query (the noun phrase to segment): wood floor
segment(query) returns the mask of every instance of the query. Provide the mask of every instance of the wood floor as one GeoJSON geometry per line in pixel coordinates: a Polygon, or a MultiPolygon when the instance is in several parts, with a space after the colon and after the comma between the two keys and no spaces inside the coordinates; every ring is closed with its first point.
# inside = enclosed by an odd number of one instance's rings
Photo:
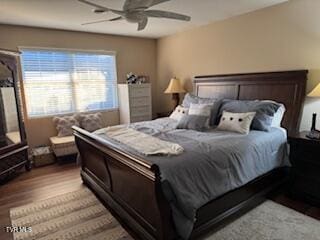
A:
{"type": "MultiPolygon", "coordinates": [[[[56,164],[40,168],[33,169],[29,172],[20,174],[19,176],[4,185],[0,185],[0,240],[12,240],[12,233],[6,233],[4,227],[10,226],[9,209],[15,207],[30,203],[73,191],[75,191],[83,187],[80,177],[80,171],[79,167],[75,165],[75,163],[60,165],[56,164]]],[[[310,216],[320,220],[320,208],[311,206],[303,202],[291,199],[282,194],[272,197],[272,200],[310,216]]]]}
{"type": "Polygon", "coordinates": [[[29,172],[20,174],[19,176],[4,185],[0,185],[0,240],[12,240],[12,233],[6,233],[4,227],[10,226],[9,209],[15,207],[56,196],[62,194],[78,190],[83,187],[80,177],[80,168],[73,163],[61,165],[56,164],[40,168],[33,169],[29,172]]]}

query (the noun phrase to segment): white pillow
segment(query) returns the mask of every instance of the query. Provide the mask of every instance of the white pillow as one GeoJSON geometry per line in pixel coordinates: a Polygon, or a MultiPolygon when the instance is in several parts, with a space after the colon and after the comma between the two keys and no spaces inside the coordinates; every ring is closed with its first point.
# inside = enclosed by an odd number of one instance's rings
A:
{"type": "Polygon", "coordinates": [[[177,106],[170,116],[168,117],[177,121],[181,121],[179,120],[184,116],[188,115],[188,113],[189,109],[187,108],[185,108],[179,105],[180,106],[177,106]]]}
{"type": "Polygon", "coordinates": [[[250,127],[256,113],[255,112],[239,113],[233,113],[225,111],[223,111],[222,116],[220,120],[220,122],[217,128],[218,130],[222,130],[236,132],[243,134],[248,134],[250,130],[250,127]]]}
{"type": "Polygon", "coordinates": [[[281,123],[283,119],[284,115],[286,111],[286,109],[284,105],[282,104],[280,104],[280,106],[276,113],[274,114],[272,122],[271,127],[281,127],[281,123]]]}

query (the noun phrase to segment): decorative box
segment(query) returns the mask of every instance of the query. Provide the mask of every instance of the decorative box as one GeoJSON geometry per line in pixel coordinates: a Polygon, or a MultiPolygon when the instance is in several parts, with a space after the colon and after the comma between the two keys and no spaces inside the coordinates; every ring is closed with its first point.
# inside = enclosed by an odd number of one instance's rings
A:
{"type": "Polygon", "coordinates": [[[33,149],[32,148],[32,153],[33,163],[35,167],[38,167],[54,163],[55,162],[55,158],[53,153],[50,147],[48,146],[40,146],[42,147],[37,147],[33,149]]]}

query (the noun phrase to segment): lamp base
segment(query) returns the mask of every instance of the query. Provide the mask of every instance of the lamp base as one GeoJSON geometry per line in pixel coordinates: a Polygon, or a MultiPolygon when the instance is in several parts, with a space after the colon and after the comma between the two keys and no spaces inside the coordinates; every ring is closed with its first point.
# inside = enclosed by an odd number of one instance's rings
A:
{"type": "Polygon", "coordinates": [[[174,109],[179,105],[180,101],[179,93],[173,93],[172,95],[172,99],[174,102],[174,109]]]}
{"type": "Polygon", "coordinates": [[[312,124],[310,132],[305,136],[310,139],[315,139],[319,140],[320,138],[320,131],[318,130],[316,130],[316,120],[317,114],[315,113],[313,113],[312,118],[312,124]]]}
{"type": "Polygon", "coordinates": [[[312,118],[312,122],[311,131],[317,130],[316,129],[316,122],[317,114],[315,113],[313,113],[312,118]]]}

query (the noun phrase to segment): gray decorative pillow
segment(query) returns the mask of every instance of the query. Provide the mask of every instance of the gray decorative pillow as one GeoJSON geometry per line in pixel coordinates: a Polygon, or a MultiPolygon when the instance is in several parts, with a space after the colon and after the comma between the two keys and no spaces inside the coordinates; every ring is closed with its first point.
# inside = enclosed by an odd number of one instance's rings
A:
{"type": "Polygon", "coordinates": [[[82,114],[80,115],[81,123],[81,127],[86,130],[90,132],[92,132],[102,128],[103,127],[102,120],[102,114],[100,113],[94,113],[92,114],[82,114]]]}
{"type": "Polygon", "coordinates": [[[251,128],[255,130],[265,131],[269,131],[271,127],[273,118],[275,113],[276,113],[280,106],[280,104],[273,102],[260,101],[256,100],[252,101],[244,100],[223,100],[219,113],[220,118],[223,112],[224,111],[236,113],[255,112],[256,112],[256,114],[254,118],[252,123],[251,128]]]}
{"type": "Polygon", "coordinates": [[[184,98],[182,104],[183,107],[189,108],[191,104],[191,103],[196,104],[209,104],[211,103],[213,104],[218,100],[214,98],[202,98],[189,93],[187,93],[184,98]]]}
{"type": "Polygon", "coordinates": [[[203,98],[187,93],[184,98],[183,103],[182,101],[182,106],[186,108],[190,108],[191,104],[212,104],[211,114],[209,124],[210,122],[210,126],[214,126],[217,120],[217,117],[220,105],[221,105],[221,100],[214,98],[203,98]]]}
{"type": "Polygon", "coordinates": [[[191,103],[197,104],[199,100],[198,101],[198,97],[193,95],[189,93],[187,93],[184,97],[182,104],[183,107],[189,108],[191,103]]]}
{"type": "Polygon", "coordinates": [[[190,129],[198,131],[203,131],[205,128],[206,130],[206,126],[208,119],[208,117],[207,116],[197,115],[184,115],[180,120],[177,126],[178,129],[190,129]]]}
{"type": "Polygon", "coordinates": [[[80,126],[79,122],[76,117],[77,116],[71,115],[73,116],[54,117],[53,120],[54,123],[58,132],[58,137],[71,136],[73,133],[72,126],[80,126]]]}

